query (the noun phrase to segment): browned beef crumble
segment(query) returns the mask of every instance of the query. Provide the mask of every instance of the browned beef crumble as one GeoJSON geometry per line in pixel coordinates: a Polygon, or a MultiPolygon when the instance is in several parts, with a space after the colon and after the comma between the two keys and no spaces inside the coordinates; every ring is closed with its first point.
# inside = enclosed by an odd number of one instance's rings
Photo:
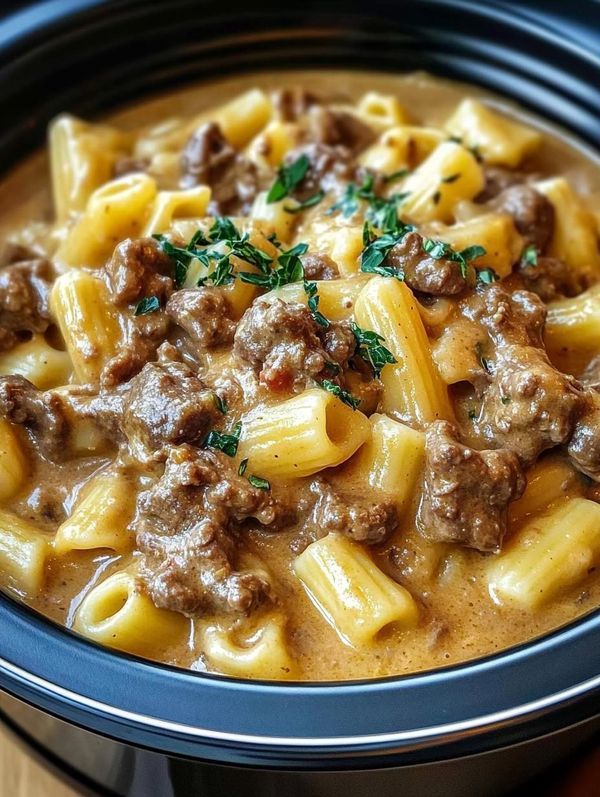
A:
{"type": "Polygon", "coordinates": [[[577,419],[568,447],[568,452],[575,467],[596,482],[600,482],[600,395],[594,390],[590,390],[585,397],[580,415],[577,419]]]}
{"type": "Polygon", "coordinates": [[[232,147],[223,134],[219,125],[213,122],[208,122],[197,129],[185,145],[181,160],[182,177],[180,182],[181,188],[189,188],[201,184],[208,184],[213,190],[208,210],[209,214],[242,214],[248,212],[258,190],[258,176],[255,164],[232,147]]]}
{"type": "Polygon", "coordinates": [[[398,526],[398,513],[392,500],[372,500],[365,496],[359,494],[337,490],[323,478],[317,478],[311,482],[310,489],[314,502],[313,509],[305,526],[317,539],[333,532],[340,533],[356,541],[372,545],[383,542],[398,526]]]}
{"type": "Polygon", "coordinates": [[[100,383],[105,388],[111,388],[128,381],[139,372],[144,365],[155,358],[158,350],[169,330],[170,318],[164,311],[160,310],[149,314],[137,316],[132,315],[128,318],[124,338],[118,351],[104,366],[100,375],[100,383]]]}
{"type": "Polygon", "coordinates": [[[315,252],[309,252],[301,257],[304,273],[305,280],[331,280],[336,279],[340,276],[338,267],[334,260],[325,253],[315,252]]]}
{"type": "Polygon", "coordinates": [[[54,268],[48,260],[38,259],[14,263],[0,269],[0,348],[9,349],[19,340],[20,333],[44,332],[51,323],[49,311],[49,299],[51,283],[55,276],[54,268]]]}
{"type": "Polygon", "coordinates": [[[509,187],[500,192],[492,201],[492,205],[496,210],[507,213],[513,218],[516,228],[524,238],[527,245],[534,245],[538,251],[543,254],[551,240],[554,229],[554,208],[548,199],[529,185],[521,183],[509,187]]]}
{"type": "Polygon", "coordinates": [[[333,147],[341,146],[348,150],[352,156],[356,156],[374,142],[376,135],[371,127],[354,114],[343,111],[335,111],[327,108],[320,107],[313,109],[311,121],[315,140],[321,144],[333,147]]]}
{"type": "Polygon", "coordinates": [[[290,165],[303,155],[309,159],[309,168],[304,178],[293,193],[294,197],[302,201],[308,199],[320,190],[327,191],[342,191],[348,182],[354,179],[356,172],[356,167],[353,161],[351,152],[348,148],[340,145],[333,146],[320,143],[311,143],[297,148],[288,153],[284,161],[284,165],[290,165]]]}
{"type": "Polygon", "coordinates": [[[517,272],[523,283],[525,289],[538,295],[545,303],[565,296],[574,296],[581,292],[585,287],[581,282],[579,275],[562,260],[553,257],[539,256],[536,264],[530,264],[524,260],[520,260],[517,267],[517,272]]]}
{"type": "Polygon", "coordinates": [[[383,264],[399,270],[404,276],[404,280],[411,289],[418,292],[431,295],[455,295],[461,293],[467,285],[466,280],[462,275],[459,263],[445,258],[435,259],[429,256],[423,249],[423,238],[418,232],[408,232],[389,252],[383,264]]]}
{"type": "Polygon", "coordinates": [[[499,550],[506,530],[508,503],[522,495],[526,482],[518,458],[513,452],[507,450],[477,451],[459,443],[457,430],[449,422],[437,421],[430,425],[426,433],[426,459],[423,495],[417,522],[420,533],[432,541],[457,543],[483,552],[499,550]]]}
{"type": "Polygon", "coordinates": [[[152,238],[140,238],[138,239],[126,239],[116,247],[111,258],[106,263],[104,269],[112,302],[116,305],[124,305],[136,302],[144,297],[157,296],[160,300],[168,297],[173,289],[172,271],[173,267],[171,260],[161,249],[157,241],[152,238]]]}
{"type": "Polygon", "coordinates": [[[236,324],[232,319],[233,309],[228,299],[220,289],[209,287],[179,290],[170,297],[166,307],[167,313],[179,327],[185,330],[197,348],[201,350],[227,344],[232,342],[236,324]]]}
{"type": "Polygon", "coordinates": [[[277,523],[280,513],[270,491],[255,488],[244,478],[237,474],[235,463],[222,453],[210,450],[198,450],[186,444],[170,450],[164,474],[153,487],[139,496],[136,520],[133,525],[139,550],[144,554],[141,571],[142,578],[154,603],[158,606],[189,615],[201,612],[222,612],[247,613],[271,597],[271,589],[264,572],[240,568],[236,530],[242,522],[251,519],[266,527],[277,523]]]}
{"type": "Polygon", "coordinates": [[[483,165],[483,169],[485,182],[483,190],[475,197],[475,202],[480,203],[485,203],[496,197],[504,190],[515,185],[525,182],[526,175],[520,172],[503,167],[483,165]]]}
{"type": "Polygon", "coordinates": [[[42,259],[42,255],[32,247],[9,240],[4,243],[0,251],[0,269],[10,265],[25,261],[33,261],[42,259]]]}
{"type": "Polygon", "coordinates": [[[238,357],[251,365],[259,375],[261,383],[271,390],[278,392],[301,390],[312,380],[328,378],[335,379],[338,372],[346,367],[356,345],[347,324],[332,322],[328,328],[321,327],[314,319],[308,309],[303,305],[275,300],[272,304],[258,299],[244,314],[237,328],[234,339],[234,352],[238,357]]]}
{"type": "Polygon", "coordinates": [[[280,119],[285,122],[294,122],[308,111],[309,108],[319,103],[320,101],[319,97],[313,93],[300,86],[291,86],[293,87],[278,89],[273,94],[273,106],[280,119]]]}

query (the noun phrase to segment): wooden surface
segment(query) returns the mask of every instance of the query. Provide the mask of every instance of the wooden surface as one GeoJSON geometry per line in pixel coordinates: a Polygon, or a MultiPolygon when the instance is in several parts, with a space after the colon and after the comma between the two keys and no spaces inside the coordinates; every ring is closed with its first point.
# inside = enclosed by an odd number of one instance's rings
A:
{"type": "MultiPolygon", "coordinates": [[[[36,762],[29,757],[24,750],[9,737],[4,730],[0,729],[0,797],[80,797],[78,793],[63,784],[36,762]]],[[[552,788],[534,789],[529,788],[522,794],[513,797],[532,797],[535,791],[535,797],[600,797],[600,743],[581,760],[567,767],[558,776],[552,788]]]]}

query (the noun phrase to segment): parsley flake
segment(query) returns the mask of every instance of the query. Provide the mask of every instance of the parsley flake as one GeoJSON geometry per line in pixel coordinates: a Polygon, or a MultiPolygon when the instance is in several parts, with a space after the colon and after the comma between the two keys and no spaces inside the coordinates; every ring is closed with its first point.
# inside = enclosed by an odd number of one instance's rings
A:
{"type": "Polygon", "coordinates": [[[239,421],[233,428],[230,433],[225,433],[213,430],[209,433],[205,441],[205,446],[218,450],[233,458],[237,453],[241,431],[241,424],[239,421]]]}
{"type": "Polygon", "coordinates": [[[214,396],[214,401],[217,408],[222,414],[226,414],[228,411],[228,406],[226,402],[222,397],[215,393],[214,396]]]}
{"type": "Polygon", "coordinates": [[[461,177],[461,172],[457,172],[450,175],[441,178],[441,182],[445,184],[450,184],[454,182],[461,177]]]}
{"type": "Polygon", "coordinates": [[[137,302],[134,308],[134,312],[135,316],[146,315],[157,311],[160,307],[160,302],[157,296],[149,296],[151,297],[146,297],[137,302]]]}
{"type": "Polygon", "coordinates": [[[343,390],[340,386],[329,380],[324,380],[320,382],[320,386],[325,390],[338,398],[345,404],[355,411],[362,401],[347,391],[343,390]]]}
{"type": "Polygon", "coordinates": [[[391,173],[391,174],[384,176],[384,180],[385,184],[393,182],[406,176],[410,173],[408,168],[403,168],[391,173]]]}
{"type": "Polygon", "coordinates": [[[325,328],[329,328],[330,324],[329,320],[318,310],[319,298],[316,282],[311,282],[304,280],[303,286],[308,298],[307,303],[309,309],[316,323],[325,328]]]}
{"type": "Polygon", "coordinates": [[[501,398],[501,402],[503,405],[507,405],[511,403],[511,397],[509,396],[503,395],[501,398]]]}
{"type": "Polygon", "coordinates": [[[309,246],[305,243],[300,243],[290,249],[281,253],[277,259],[278,267],[274,269],[268,269],[259,274],[244,272],[238,273],[241,281],[259,286],[268,290],[273,290],[281,287],[287,284],[301,281],[304,276],[304,269],[299,255],[305,254],[309,246]]]}
{"type": "Polygon", "coordinates": [[[247,477],[250,484],[254,487],[258,489],[265,490],[269,490],[271,485],[269,481],[261,477],[252,474],[247,477]]]}
{"type": "Polygon", "coordinates": [[[370,232],[367,226],[363,231],[363,241],[368,239],[369,241],[361,255],[361,272],[374,273],[387,277],[394,277],[400,281],[404,281],[404,275],[402,270],[396,267],[382,265],[394,246],[400,242],[406,233],[415,229],[410,225],[403,225],[400,223],[395,233],[386,233],[378,238],[371,238],[370,232]]]}
{"type": "Polygon", "coordinates": [[[314,206],[318,204],[325,196],[324,191],[321,190],[316,193],[302,202],[300,202],[297,206],[293,207],[284,206],[284,210],[289,213],[294,214],[302,211],[306,209],[314,206]]]}
{"type": "Polygon", "coordinates": [[[471,246],[457,252],[452,247],[449,243],[429,238],[423,240],[422,247],[433,259],[447,259],[459,263],[461,274],[466,279],[468,271],[468,264],[470,261],[486,254],[485,248],[478,245],[471,246]]]}
{"type": "Polygon", "coordinates": [[[487,284],[491,284],[496,281],[500,279],[496,272],[492,268],[488,268],[480,269],[476,270],[476,279],[478,283],[487,284]]]}
{"type": "Polygon", "coordinates": [[[524,249],[522,253],[521,258],[523,262],[530,266],[538,266],[538,252],[535,246],[533,244],[528,246],[524,249]]]}
{"type": "Polygon", "coordinates": [[[248,462],[248,458],[246,458],[241,461],[239,466],[238,469],[238,475],[243,476],[247,468],[248,462]]]}
{"type": "Polygon", "coordinates": [[[441,192],[437,189],[432,196],[432,198],[433,204],[437,205],[439,202],[441,198],[441,192]]]}
{"type": "Polygon", "coordinates": [[[306,154],[302,154],[292,163],[288,165],[282,165],[278,170],[278,174],[277,178],[271,187],[266,198],[266,203],[273,203],[287,197],[303,180],[310,166],[310,161],[306,154]]]}
{"type": "Polygon", "coordinates": [[[373,331],[365,330],[361,329],[356,323],[352,322],[351,327],[358,345],[357,354],[371,366],[373,373],[376,378],[380,377],[381,371],[386,364],[393,364],[398,361],[389,350],[380,344],[386,339],[373,331]]]}
{"type": "Polygon", "coordinates": [[[482,341],[478,341],[475,347],[475,351],[479,361],[482,367],[488,374],[492,373],[491,367],[489,359],[484,356],[484,345],[482,341]]]}

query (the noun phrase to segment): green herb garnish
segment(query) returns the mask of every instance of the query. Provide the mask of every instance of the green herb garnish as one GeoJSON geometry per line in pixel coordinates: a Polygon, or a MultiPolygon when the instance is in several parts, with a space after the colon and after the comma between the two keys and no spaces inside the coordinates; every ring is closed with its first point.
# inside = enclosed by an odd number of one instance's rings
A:
{"type": "Polygon", "coordinates": [[[267,203],[273,203],[287,197],[303,180],[310,166],[309,158],[303,153],[292,163],[288,165],[282,165],[278,170],[278,174],[277,178],[271,187],[266,198],[267,203]]]}
{"type": "Polygon", "coordinates": [[[434,259],[447,259],[459,263],[462,277],[467,278],[468,268],[468,263],[472,260],[486,254],[485,248],[477,245],[468,247],[458,252],[454,250],[449,243],[428,238],[423,240],[422,249],[434,259]]]}
{"type": "Polygon", "coordinates": [[[521,258],[523,262],[530,266],[538,266],[538,252],[535,246],[533,244],[528,246],[524,249],[522,253],[521,258]]]}
{"type": "Polygon", "coordinates": [[[261,477],[252,474],[247,477],[250,484],[254,487],[263,490],[269,490],[271,485],[270,485],[269,481],[261,477]]]}
{"type": "Polygon", "coordinates": [[[225,241],[228,242],[242,239],[240,233],[230,218],[226,217],[216,217],[209,231],[209,241],[206,243],[213,243],[221,241],[225,241]]]}
{"type": "Polygon", "coordinates": [[[324,380],[320,382],[320,386],[326,391],[331,393],[338,398],[345,404],[355,410],[357,409],[361,402],[360,400],[347,391],[343,390],[340,386],[329,380],[324,380]]]}
{"type": "Polygon", "coordinates": [[[368,273],[375,273],[387,277],[393,277],[403,282],[404,275],[401,269],[383,264],[389,253],[396,244],[400,243],[406,234],[415,229],[410,225],[406,225],[399,221],[395,231],[386,233],[378,238],[373,238],[367,224],[363,229],[363,242],[368,241],[361,255],[361,271],[368,273]]]}
{"type": "Polygon", "coordinates": [[[205,441],[205,446],[218,450],[231,457],[235,456],[238,448],[241,431],[241,424],[239,421],[233,428],[230,433],[223,433],[213,429],[208,435],[205,441]]]}
{"type": "Polygon", "coordinates": [[[222,414],[226,414],[228,411],[228,406],[226,402],[222,397],[215,393],[214,396],[214,401],[217,408],[222,414]]]}
{"type": "Polygon", "coordinates": [[[239,466],[238,469],[238,475],[243,476],[247,468],[248,462],[248,458],[246,458],[241,461],[239,466]]]}
{"type": "Polygon", "coordinates": [[[432,201],[436,206],[439,202],[441,198],[441,192],[437,189],[432,196],[432,201]]]}
{"type": "Polygon", "coordinates": [[[406,176],[410,173],[408,168],[403,168],[391,173],[383,178],[385,183],[390,183],[402,178],[406,176]]]}
{"type": "Polygon", "coordinates": [[[476,282],[484,284],[491,284],[496,281],[500,279],[496,272],[492,269],[488,267],[483,269],[476,269],[476,282]]]}
{"type": "Polygon", "coordinates": [[[318,310],[319,298],[316,282],[311,282],[304,280],[303,286],[308,298],[307,303],[309,309],[316,323],[325,328],[329,328],[330,324],[329,320],[318,310]]]}
{"type": "Polygon", "coordinates": [[[242,281],[247,283],[256,285],[267,290],[273,290],[287,284],[297,282],[302,280],[304,276],[304,271],[300,255],[305,254],[309,246],[305,243],[300,243],[290,249],[281,253],[277,259],[278,267],[274,269],[269,269],[260,274],[256,274],[247,272],[240,272],[239,276],[242,281]]]}
{"type": "Polygon", "coordinates": [[[484,356],[484,346],[483,342],[479,341],[475,347],[475,351],[479,361],[483,369],[489,374],[493,373],[492,372],[489,359],[484,356]]]}
{"type": "Polygon", "coordinates": [[[296,207],[292,207],[284,206],[285,211],[292,214],[300,212],[317,204],[323,199],[324,195],[324,191],[321,190],[316,193],[302,202],[299,203],[296,207]]]}
{"type": "Polygon", "coordinates": [[[511,403],[511,397],[509,396],[502,396],[501,398],[501,402],[503,405],[507,405],[511,403]]]}
{"type": "Polygon", "coordinates": [[[157,311],[160,307],[160,302],[157,296],[149,296],[151,297],[146,297],[137,302],[134,309],[135,316],[139,316],[149,314],[157,311]]]}
{"type": "Polygon", "coordinates": [[[356,323],[352,322],[351,327],[358,345],[357,354],[370,365],[376,378],[380,376],[381,371],[386,364],[393,364],[397,362],[395,358],[389,350],[380,344],[386,339],[373,331],[365,330],[361,329],[356,323]]]}
{"type": "Polygon", "coordinates": [[[450,184],[454,182],[458,179],[460,178],[461,174],[462,173],[458,172],[441,178],[441,182],[445,184],[450,184]]]}

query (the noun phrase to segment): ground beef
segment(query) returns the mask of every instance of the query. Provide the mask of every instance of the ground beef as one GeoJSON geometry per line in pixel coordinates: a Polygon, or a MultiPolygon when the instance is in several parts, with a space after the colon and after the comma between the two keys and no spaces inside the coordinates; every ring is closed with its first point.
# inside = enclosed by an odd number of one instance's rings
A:
{"type": "Polygon", "coordinates": [[[446,258],[435,259],[427,255],[423,248],[423,238],[418,232],[408,232],[389,252],[383,264],[400,270],[404,275],[404,280],[411,289],[428,295],[455,295],[463,291],[466,286],[466,281],[461,272],[460,264],[446,258]]]}
{"type": "Polygon", "coordinates": [[[152,238],[142,238],[138,239],[125,239],[115,249],[112,256],[105,266],[105,272],[112,303],[116,305],[124,305],[135,302],[145,297],[155,296],[161,299],[169,296],[173,288],[172,272],[173,266],[171,260],[161,249],[157,241],[152,238]]]}
{"type": "Polygon", "coordinates": [[[320,99],[313,93],[300,86],[295,86],[276,90],[273,94],[273,106],[280,119],[285,122],[295,122],[308,111],[309,108],[319,103],[320,99]]]}
{"type": "Polygon", "coordinates": [[[200,349],[206,349],[232,342],[236,324],[232,319],[233,309],[228,299],[220,289],[209,287],[202,287],[195,289],[186,289],[175,292],[170,298],[166,307],[167,313],[173,320],[177,324],[186,331],[195,345],[200,349]]]}
{"type": "Polygon", "coordinates": [[[41,259],[41,254],[32,247],[12,241],[6,241],[2,247],[0,254],[0,268],[25,261],[32,261],[41,259]]]}
{"type": "Polygon", "coordinates": [[[332,280],[336,279],[340,276],[338,267],[331,257],[324,253],[311,252],[302,256],[301,259],[304,271],[304,276],[306,280],[332,280]]]}
{"type": "Polygon", "coordinates": [[[100,375],[100,383],[105,388],[111,388],[128,381],[140,371],[145,364],[156,357],[158,348],[164,340],[168,332],[170,324],[170,318],[164,311],[160,310],[152,313],[128,318],[123,341],[120,345],[118,351],[104,366],[100,375]]]}
{"type": "Polygon", "coordinates": [[[136,457],[142,461],[165,458],[166,446],[187,443],[200,444],[212,425],[223,416],[216,404],[214,393],[183,363],[171,362],[167,363],[148,363],[129,383],[123,409],[122,428],[136,457]]]}
{"type": "Polygon", "coordinates": [[[319,143],[312,143],[295,149],[288,153],[284,161],[284,165],[290,165],[303,155],[309,159],[309,167],[305,176],[293,193],[294,198],[303,201],[320,191],[343,190],[349,181],[353,180],[356,174],[356,168],[352,161],[352,155],[349,149],[343,146],[332,146],[319,143]]]}
{"type": "Polygon", "coordinates": [[[493,200],[492,205],[497,210],[509,214],[513,218],[516,228],[524,238],[526,243],[534,245],[539,253],[544,253],[552,237],[554,229],[554,207],[546,197],[527,184],[517,184],[505,189],[493,200]]]}
{"type": "Polygon", "coordinates": [[[545,256],[538,256],[536,264],[530,264],[521,259],[517,267],[517,272],[521,279],[526,290],[530,291],[538,295],[545,303],[564,296],[575,296],[584,289],[578,274],[563,261],[556,258],[545,256]]]}
{"type": "Polygon", "coordinates": [[[0,342],[5,349],[9,348],[17,342],[19,333],[28,332],[44,332],[50,324],[49,297],[52,281],[55,275],[52,264],[43,258],[15,263],[0,268],[0,329],[3,333],[0,337],[0,342]]]}
{"type": "Polygon", "coordinates": [[[207,184],[212,188],[212,194],[208,212],[214,215],[243,214],[248,212],[258,190],[258,176],[255,164],[244,156],[236,152],[224,136],[218,124],[209,121],[196,130],[185,146],[181,160],[182,177],[180,183],[182,188],[190,188],[200,184],[207,184]]]}
{"type": "Polygon", "coordinates": [[[575,424],[572,436],[568,445],[568,452],[574,465],[583,473],[596,482],[600,482],[600,396],[594,391],[589,391],[583,402],[582,410],[575,424]]]}
{"type": "Polygon", "coordinates": [[[238,549],[236,533],[238,524],[251,517],[267,527],[277,519],[277,512],[270,491],[259,490],[237,474],[235,463],[226,455],[210,450],[198,450],[186,444],[170,451],[163,476],[152,488],[140,495],[134,529],[139,550],[144,554],[140,573],[153,601],[158,606],[189,615],[206,612],[248,612],[270,597],[270,586],[263,571],[236,570],[238,549]]]}
{"type": "Polygon", "coordinates": [[[375,501],[355,493],[337,491],[324,478],[317,478],[310,484],[310,491],[316,500],[311,514],[306,526],[318,539],[331,532],[337,532],[359,542],[370,544],[377,544],[383,541],[394,531],[398,524],[397,510],[393,502],[389,500],[375,501]]]}
{"type": "Polygon", "coordinates": [[[346,326],[332,323],[328,329],[318,326],[307,307],[300,304],[288,303],[278,300],[271,303],[258,300],[246,311],[239,324],[234,337],[234,352],[238,357],[251,365],[259,375],[261,383],[271,390],[278,392],[302,390],[310,380],[334,377],[340,370],[346,366],[350,349],[350,340],[346,326]]]}
{"type": "Polygon", "coordinates": [[[516,454],[507,450],[477,451],[460,444],[457,431],[449,422],[437,421],[429,426],[426,435],[426,460],[423,496],[417,523],[420,533],[428,539],[438,542],[453,542],[482,551],[499,551],[506,529],[508,503],[522,495],[526,482],[516,454]]]}
{"type": "Polygon", "coordinates": [[[523,183],[526,177],[523,173],[511,170],[504,167],[492,166],[483,166],[485,182],[484,188],[475,198],[475,202],[480,203],[484,203],[489,201],[497,196],[504,190],[514,185],[523,183]]]}
{"type": "Polygon", "coordinates": [[[313,110],[311,119],[314,137],[318,143],[333,147],[341,146],[348,150],[352,156],[356,156],[374,142],[376,135],[372,128],[355,115],[344,111],[336,111],[328,108],[318,107],[313,110]]]}
{"type": "Polygon", "coordinates": [[[485,327],[496,345],[519,344],[542,347],[542,337],[547,311],[542,301],[533,293],[525,291],[516,291],[509,294],[500,284],[493,284],[471,295],[461,306],[465,315],[485,327]]]}
{"type": "Polygon", "coordinates": [[[349,367],[349,362],[356,353],[357,343],[349,321],[340,321],[338,322],[330,322],[329,326],[324,328],[320,327],[317,331],[318,336],[320,337],[323,349],[330,360],[332,361],[344,371],[349,367]]]}

